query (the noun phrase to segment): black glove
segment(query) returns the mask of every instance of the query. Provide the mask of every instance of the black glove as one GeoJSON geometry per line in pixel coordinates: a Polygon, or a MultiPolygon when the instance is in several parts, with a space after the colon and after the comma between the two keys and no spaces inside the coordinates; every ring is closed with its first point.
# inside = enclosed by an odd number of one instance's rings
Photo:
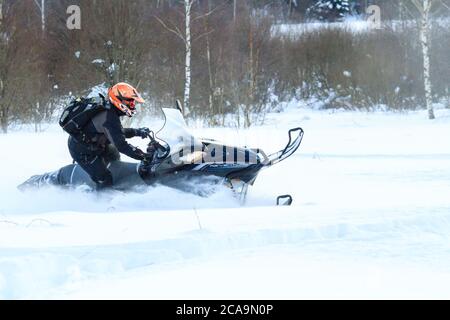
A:
{"type": "Polygon", "coordinates": [[[141,162],[142,161],[146,163],[150,163],[151,162],[153,158],[153,154],[146,153],[139,149],[137,149],[137,153],[139,158],[141,158],[141,162]]]}
{"type": "Polygon", "coordinates": [[[141,177],[145,179],[147,177],[151,174],[151,166],[153,159],[153,154],[150,154],[142,152],[143,156],[143,159],[138,167],[138,172],[141,177]]]}
{"type": "Polygon", "coordinates": [[[143,128],[135,129],[135,134],[136,136],[140,136],[143,140],[144,139],[150,136],[150,134],[151,130],[149,128],[145,128],[145,127],[143,128]]]}
{"type": "Polygon", "coordinates": [[[158,149],[154,142],[152,143],[150,143],[147,148],[147,154],[152,155],[153,157],[153,155],[157,150],[158,149]]]}
{"type": "Polygon", "coordinates": [[[143,162],[144,160],[144,163],[149,164],[153,161],[153,154],[147,154],[149,153],[145,154],[144,158],[143,162]]]}

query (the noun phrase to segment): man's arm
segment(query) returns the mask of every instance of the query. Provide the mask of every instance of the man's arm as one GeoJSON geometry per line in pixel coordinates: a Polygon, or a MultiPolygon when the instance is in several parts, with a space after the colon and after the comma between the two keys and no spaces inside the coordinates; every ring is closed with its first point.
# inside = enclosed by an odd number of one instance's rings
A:
{"type": "Polygon", "coordinates": [[[123,128],[123,133],[126,139],[129,139],[134,137],[139,136],[139,135],[136,130],[137,129],[131,128],[123,128]]]}
{"type": "Polygon", "coordinates": [[[132,138],[135,137],[140,137],[143,139],[147,138],[150,134],[150,132],[151,132],[149,128],[141,128],[137,129],[131,128],[124,128],[123,131],[124,134],[126,139],[132,138]]]}
{"type": "Polygon", "coordinates": [[[111,112],[108,112],[106,120],[103,127],[105,134],[111,143],[116,147],[119,152],[137,160],[144,160],[145,154],[142,150],[127,143],[125,139],[131,134],[131,131],[122,128],[122,126],[120,122],[120,118],[111,112]]]}

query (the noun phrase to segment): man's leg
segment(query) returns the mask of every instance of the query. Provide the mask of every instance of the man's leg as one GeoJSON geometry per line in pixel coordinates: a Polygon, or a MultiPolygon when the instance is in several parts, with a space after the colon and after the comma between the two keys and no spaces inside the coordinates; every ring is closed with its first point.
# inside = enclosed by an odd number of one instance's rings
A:
{"type": "Polygon", "coordinates": [[[113,178],[111,173],[107,167],[107,163],[103,157],[99,156],[94,156],[94,158],[88,157],[86,162],[78,162],[81,167],[89,174],[91,178],[96,184],[97,190],[101,190],[107,188],[112,187],[113,183],[113,178]]]}
{"type": "Polygon", "coordinates": [[[114,161],[119,161],[121,157],[119,152],[115,146],[114,148],[114,146],[110,144],[106,146],[105,150],[102,154],[102,156],[108,163],[114,161]]]}
{"type": "Polygon", "coordinates": [[[80,146],[72,142],[71,144],[69,141],[69,150],[72,157],[83,169],[83,170],[87,172],[91,178],[97,185],[97,190],[101,190],[113,186],[113,180],[111,172],[107,168],[109,162],[102,156],[91,153],[86,152],[86,150],[80,146]]]}

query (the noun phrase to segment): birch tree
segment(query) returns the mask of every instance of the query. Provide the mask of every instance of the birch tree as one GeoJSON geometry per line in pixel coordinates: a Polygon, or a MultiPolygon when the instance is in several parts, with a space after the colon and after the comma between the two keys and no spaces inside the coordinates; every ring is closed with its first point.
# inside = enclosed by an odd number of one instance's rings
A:
{"type": "Polygon", "coordinates": [[[45,13],[45,0],[41,0],[40,3],[36,0],[34,0],[34,1],[36,5],[40,11],[41,15],[41,24],[42,34],[44,34],[46,28],[45,13]]]}
{"type": "Polygon", "coordinates": [[[167,24],[162,20],[156,16],[155,17],[162,25],[165,29],[175,34],[178,38],[182,40],[185,46],[185,83],[184,87],[183,108],[183,113],[189,109],[190,103],[191,79],[191,54],[192,50],[191,27],[191,11],[194,0],[183,0],[184,12],[184,33],[177,25],[171,25],[167,24]]]}
{"type": "Polygon", "coordinates": [[[191,67],[192,47],[192,43],[197,40],[211,33],[212,30],[207,31],[199,35],[193,37],[192,32],[192,22],[207,17],[215,10],[211,10],[206,13],[193,17],[193,6],[196,0],[183,0],[183,4],[184,10],[183,14],[184,20],[184,31],[181,31],[179,27],[175,24],[170,25],[162,20],[156,16],[155,17],[162,25],[166,30],[175,34],[178,38],[182,40],[185,46],[185,81],[184,86],[183,109],[183,113],[190,109],[191,78],[191,67]]]}
{"type": "Polygon", "coordinates": [[[6,106],[5,106],[3,101],[5,93],[5,87],[6,67],[6,52],[7,40],[5,35],[6,31],[4,26],[5,26],[3,19],[3,0],[0,0],[0,128],[5,134],[7,130],[7,117],[5,117],[5,111],[6,106]]]}
{"type": "Polygon", "coordinates": [[[412,0],[414,4],[417,8],[420,14],[421,21],[420,32],[420,40],[422,48],[423,62],[423,72],[426,106],[428,111],[428,115],[429,119],[435,119],[434,112],[432,104],[432,87],[430,73],[430,16],[431,10],[433,6],[438,1],[434,0],[412,0]]]}
{"type": "Polygon", "coordinates": [[[186,52],[185,61],[185,80],[184,97],[183,102],[184,100],[184,109],[189,110],[190,106],[191,77],[191,48],[192,50],[191,41],[191,11],[192,5],[194,0],[184,0],[185,12],[185,48],[186,52]]]}
{"type": "MultiPolygon", "coordinates": [[[[211,51],[210,38],[208,33],[210,29],[209,26],[209,19],[207,16],[204,20],[204,29],[206,34],[207,34],[205,38],[206,46],[206,50],[207,64],[208,70],[209,98],[208,100],[209,104],[209,111],[210,111],[212,115],[214,111],[214,96],[215,86],[212,71],[211,51]]],[[[211,11],[210,0],[207,0],[206,4],[207,8],[208,13],[209,12],[211,11]]]]}

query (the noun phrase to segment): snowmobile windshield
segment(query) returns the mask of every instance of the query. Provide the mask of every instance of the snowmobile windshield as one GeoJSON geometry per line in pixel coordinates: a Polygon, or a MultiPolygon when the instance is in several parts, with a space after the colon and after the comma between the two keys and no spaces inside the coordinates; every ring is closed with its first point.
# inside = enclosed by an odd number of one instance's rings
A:
{"type": "Polygon", "coordinates": [[[165,108],[161,108],[164,114],[165,120],[164,126],[157,132],[157,138],[165,141],[170,147],[172,152],[177,152],[183,149],[186,150],[186,148],[201,148],[202,144],[190,131],[181,112],[177,109],[165,108]]]}

